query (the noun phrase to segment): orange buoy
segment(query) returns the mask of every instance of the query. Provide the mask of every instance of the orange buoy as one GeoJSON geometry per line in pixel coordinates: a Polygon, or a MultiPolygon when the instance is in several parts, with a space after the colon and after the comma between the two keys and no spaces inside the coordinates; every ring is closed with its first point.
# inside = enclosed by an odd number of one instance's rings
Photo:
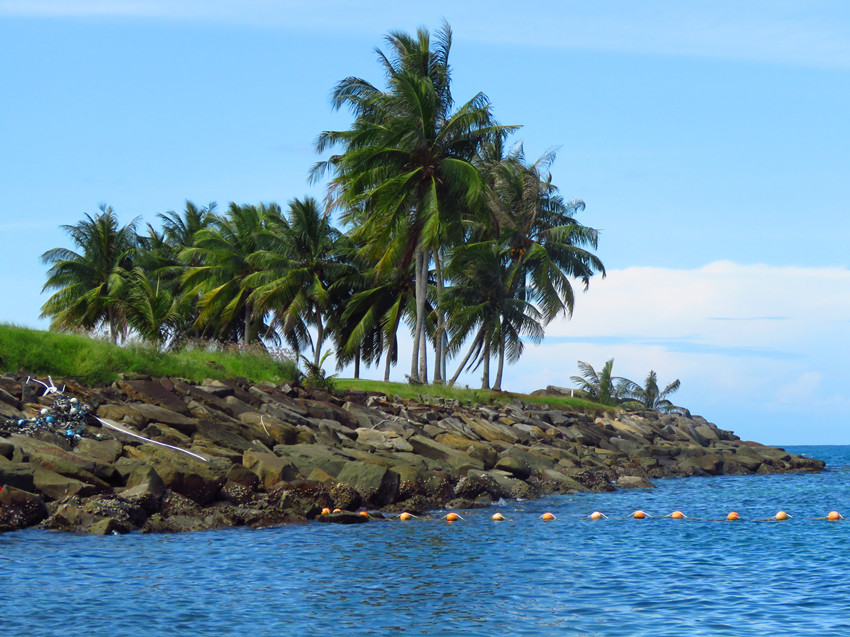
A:
{"type": "Polygon", "coordinates": [[[369,517],[369,513],[366,511],[358,511],[359,515],[363,516],[368,518],[369,517]]]}
{"type": "Polygon", "coordinates": [[[646,517],[646,513],[644,511],[640,510],[636,510],[632,515],[635,519],[643,519],[646,517]]]}
{"type": "Polygon", "coordinates": [[[677,510],[673,512],[672,512],[670,516],[671,518],[676,519],[682,519],[685,517],[683,513],[681,511],[677,510]]]}
{"type": "Polygon", "coordinates": [[[829,512],[827,519],[831,521],[836,521],[842,519],[842,516],[836,511],[834,510],[829,512]]]}
{"type": "Polygon", "coordinates": [[[789,517],[787,513],[783,511],[780,511],[775,515],[775,519],[778,520],[783,521],[788,519],[789,517]]]}
{"type": "Polygon", "coordinates": [[[737,520],[739,519],[739,515],[737,512],[733,511],[727,515],[727,520],[737,520]]]}
{"type": "Polygon", "coordinates": [[[554,515],[550,512],[546,512],[540,516],[540,519],[547,520],[552,520],[556,519],[554,515]]]}
{"type": "Polygon", "coordinates": [[[451,512],[444,517],[448,521],[456,521],[460,519],[460,517],[457,513],[451,512]]]}
{"type": "Polygon", "coordinates": [[[403,512],[398,516],[400,520],[406,521],[410,520],[414,516],[408,512],[403,512]]]}
{"type": "Polygon", "coordinates": [[[492,516],[492,520],[497,521],[501,521],[505,520],[504,516],[499,512],[497,512],[492,516]]]}
{"type": "Polygon", "coordinates": [[[590,518],[595,520],[597,519],[601,519],[605,517],[602,513],[598,511],[595,511],[591,513],[590,518]]]}
{"type": "Polygon", "coordinates": [[[322,515],[326,515],[331,513],[331,509],[327,507],[326,507],[322,509],[321,514],[322,515]]]}
{"type": "Polygon", "coordinates": [[[334,508],[333,511],[333,513],[339,513],[343,511],[339,508],[334,508]]]}

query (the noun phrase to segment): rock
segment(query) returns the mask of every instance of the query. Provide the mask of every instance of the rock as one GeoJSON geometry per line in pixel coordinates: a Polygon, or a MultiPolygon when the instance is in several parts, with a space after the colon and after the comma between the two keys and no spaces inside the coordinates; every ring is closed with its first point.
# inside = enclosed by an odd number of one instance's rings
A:
{"type": "Polygon", "coordinates": [[[271,453],[267,453],[251,450],[247,450],[243,455],[243,465],[257,476],[266,490],[282,480],[293,480],[298,474],[297,469],[293,463],[286,458],[282,458],[271,453]]]}
{"type": "Polygon", "coordinates": [[[137,403],[133,403],[133,409],[142,415],[147,423],[155,422],[165,424],[177,430],[186,435],[193,435],[197,430],[198,426],[196,420],[179,412],[153,404],[137,403]]]}
{"type": "Polygon", "coordinates": [[[42,498],[31,492],[19,489],[4,483],[0,495],[0,532],[22,529],[37,524],[47,517],[47,508],[42,498]]]}
{"type": "Polygon", "coordinates": [[[471,469],[484,470],[484,463],[480,460],[433,440],[415,434],[408,439],[415,453],[445,463],[456,476],[463,476],[471,469]]]}
{"type": "Polygon", "coordinates": [[[398,497],[400,480],[399,474],[389,468],[364,462],[349,462],[342,469],[337,477],[338,481],[352,487],[358,491],[363,499],[380,507],[396,501],[398,497]]]}
{"type": "Polygon", "coordinates": [[[653,488],[656,486],[645,478],[638,476],[620,476],[615,483],[618,488],[625,489],[649,488],[653,488]]]}
{"type": "MultiPolygon", "coordinates": [[[[119,387],[133,400],[147,406],[158,406],[177,413],[188,414],[186,403],[163,386],[161,382],[150,380],[128,380],[118,382],[119,387]]],[[[133,406],[137,408],[138,404],[133,406]]],[[[171,424],[167,421],[161,421],[171,424]]]]}
{"type": "Polygon", "coordinates": [[[520,480],[525,480],[529,478],[531,474],[531,470],[528,464],[517,458],[509,456],[502,456],[495,465],[495,469],[503,471],[510,474],[514,477],[520,480]]]}
{"type": "Polygon", "coordinates": [[[342,512],[320,515],[315,518],[317,522],[341,524],[357,524],[369,522],[369,517],[348,511],[340,511],[342,512]]]}

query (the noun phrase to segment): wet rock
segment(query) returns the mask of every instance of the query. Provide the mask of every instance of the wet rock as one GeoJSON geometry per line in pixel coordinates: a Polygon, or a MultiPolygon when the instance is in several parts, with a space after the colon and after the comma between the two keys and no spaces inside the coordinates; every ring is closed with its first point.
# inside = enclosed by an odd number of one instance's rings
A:
{"type": "Polygon", "coordinates": [[[37,524],[47,517],[47,508],[42,498],[36,494],[28,491],[22,490],[8,484],[3,484],[0,494],[0,532],[22,529],[37,524]]]}
{"type": "Polygon", "coordinates": [[[649,488],[653,488],[656,486],[645,478],[640,476],[620,476],[615,483],[618,488],[625,489],[649,488]]]}
{"type": "Polygon", "coordinates": [[[353,461],[346,463],[337,476],[338,481],[348,485],[359,491],[363,500],[380,507],[396,501],[399,493],[400,475],[387,467],[369,463],[353,461]]]}

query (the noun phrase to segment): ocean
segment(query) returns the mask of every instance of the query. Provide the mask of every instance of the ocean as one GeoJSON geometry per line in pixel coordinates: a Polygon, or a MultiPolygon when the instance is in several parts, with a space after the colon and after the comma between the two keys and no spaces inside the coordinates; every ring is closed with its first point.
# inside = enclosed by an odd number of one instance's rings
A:
{"type": "Polygon", "coordinates": [[[850,635],[850,521],[821,520],[833,509],[850,517],[850,446],[787,447],[793,452],[826,460],[827,470],[819,474],[657,479],[657,489],[557,496],[534,501],[507,501],[486,509],[459,512],[463,520],[397,520],[348,526],[312,523],[256,530],[236,529],[185,534],[90,537],[29,530],[0,535],[0,565],[3,574],[0,615],[4,635],[246,635],[250,637],[290,635],[715,635],[850,635]],[[780,509],[792,516],[784,522],[772,519],[780,509]],[[649,515],[641,521],[630,516],[638,508],[649,515]],[[608,516],[598,520],[584,519],[596,510],[608,516]],[[509,519],[501,522],[490,520],[496,510],[509,519]],[[687,519],[664,517],[680,509],[687,519]],[[725,520],[730,511],[738,512],[740,520],[725,520]],[[556,520],[539,519],[550,511],[556,520]]]}

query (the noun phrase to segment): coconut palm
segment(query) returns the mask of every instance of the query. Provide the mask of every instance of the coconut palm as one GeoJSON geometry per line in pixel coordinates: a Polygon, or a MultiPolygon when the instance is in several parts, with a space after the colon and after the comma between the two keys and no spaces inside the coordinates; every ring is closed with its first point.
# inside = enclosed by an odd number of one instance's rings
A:
{"type": "Polygon", "coordinates": [[[160,348],[180,334],[181,328],[186,322],[187,308],[182,300],[186,297],[176,296],[160,285],[159,278],[153,285],[141,267],[135,267],[128,275],[128,289],[125,307],[126,318],[129,325],[145,340],[160,348]]]}
{"type": "Polygon", "coordinates": [[[541,310],[545,325],[561,313],[571,316],[574,309],[575,297],[571,281],[579,279],[587,290],[591,276],[598,273],[605,277],[605,269],[600,259],[593,254],[598,242],[598,231],[577,222],[574,216],[586,207],[581,200],[565,201],[552,181],[549,169],[555,158],[554,153],[547,153],[531,165],[526,162],[521,144],[506,156],[502,158],[502,140],[498,140],[485,146],[479,160],[487,177],[489,218],[477,232],[500,240],[514,267],[519,271],[514,285],[525,286],[529,297],[541,310]]]}
{"type": "Polygon", "coordinates": [[[350,77],[341,81],[333,91],[333,105],[338,109],[347,106],[356,118],[350,130],[322,132],[316,145],[319,152],[339,146],[342,152],[315,166],[314,177],[331,170],[330,196],[344,211],[343,220],[353,225],[352,238],[381,272],[413,265],[415,274],[416,321],[410,379],[426,382],[425,348],[425,311],[430,250],[459,238],[460,209],[473,205],[482,193],[483,181],[471,161],[481,143],[494,136],[503,135],[511,129],[494,124],[487,97],[480,93],[453,112],[448,60],[451,44],[451,30],[446,23],[436,36],[436,46],[432,49],[430,32],[420,28],[416,37],[393,31],[386,38],[391,54],[378,53],[387,78],[388,88],[383,92],[361,78],[350,77]]]}
{"type": "Polygon", "coordinates": [[[678,378],[660,391],[657,381],[657,377],[655,371],[650,371],[642,387],[636,383],[632,382],[627,393],[627,398],[643,408],[664,413],[683,413],[687,410],[674,404],[667,398],[681,387],[678,378]]]}
{"type": "Polygon", "coordinates": [[[51,329],[64,330],[82,329],[93,330],[105,325],[113,343],[126,336],[127,326],[124,310],[124,297],[127,287],[125,275],[132,268],[134,251],[136,246],[135,221],[121,227],[112,207],[101,203],[101,213],[93,217],[87,213],[80,223],[61,226],[70,236],[77,249],[54,248],[45,252],[41,257],[43,262],[51,265],[43,290],[56,290],[42,307],[41,317],[51,317],[51,329]]]}
{"type": "Polygon", "coordinates": [[[344,237],[332,226],[329,216],[312,196],[301,200],[296,198],[290,202],[287,217],[275,216],[263,232],[265,246],[247,258],[257,271],[245,278],[245,284],[253,289],[249,299],[261,311],[269,311],[273,314],[275,323],[280,326],[284,337],[297,352],[309,344],[314,354],[312,364],[319,367],[326,333],[333,330],[341,299],[334,295],[334,287],[350,272],[351,266],[344,260],[344,237]],[[314,343],[309,331],[310,326],[316,330],[316,339],[314,343]]]}
{"type": "Polygon", "coordinates": [[[525,294],[518,294],[512,278],[516,273],[516,268],[510,268],[498,242],[484,242],[457,247],[453,252],[447,268],[452,284],[445,290],[442,307],[447,317],[447,326],[452,336],[448,350],[455,352],[469,335],[475,331],[469,350],[449,384],[453,384],[470,359],[472,368],[483,365],[482,388],[490,388],[490,358],[495,352],[499,362],[494,389],[500,389],[505,354],[510,361],[518,360],[523,350],[522,336],[539,343],[543,334],[539,310],[524,298],[525,294]]]}
{"type": "Polygon", "coordinates": [[[605,405],[622,405],[628,398],[631,387],[634,383],[625,378],[613,376],[612,370],[614,359],[610,359],[603,366],[598,374],[591,365],[585,362],[579,361],[578,366],[582,376],[572,376],[571,380],[579,385],[579,389],[592,401],[605,405]]]}
{"type": "Polygon", "coordinates": [[[216,336],[225,340],[237,340],[240,336],[245,344],[257,339],[265,330],[264,318],[251,298],[254,288],[245,283],[249,276],[258,272],[260,268],[249,260],[249,256],[267,247],[263,242],[264,232],[271,220],[281,217],[278,204],[240,205],[231,203],[225,216],[214,215],[208,227],[195,231],[193,245],[180,251],[180,260],[190,265],[183,276],[183,285],[190,296],[198,295],[199,312],[195,322],[198,327],[211,329],[216,336]]]}

